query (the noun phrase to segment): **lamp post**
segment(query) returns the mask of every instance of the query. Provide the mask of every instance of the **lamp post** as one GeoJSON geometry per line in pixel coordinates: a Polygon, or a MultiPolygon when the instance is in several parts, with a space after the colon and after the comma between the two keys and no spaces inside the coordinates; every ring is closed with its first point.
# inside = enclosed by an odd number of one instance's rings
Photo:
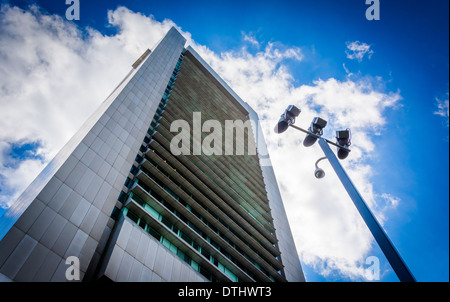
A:
{"type": "Polygon", "coordinates": [[[330,163],[363,219],[383,252],[397,276],[401,282],[415,282],[416,280],[385,232],[365,202],[363,198],[343,168],[338,159],[330,147],[330,144],[338,147],[338,155],[340,159],[345,159],[350,151],[350,130],[337,131],[337,144],[331,141],[321,137],[322,133],[322,129],[326,126],[326,121],[320,118],[314,118],[310,128],[306,130],[293,125],[296,117],[300,114],[301,110],[291,104],[282,116],[278,124],[283,124],[283,128],[276,126],[274,131],[281,133],[287,130],[284,123],[307,134],[307,136],[304,141],[304,146],[311,146],[317,140],[326,157],[321,158],[315,163],[316,169],[314,174],[318,178],[324,178],[325,172],[317,166],[319,160],[327,159],[330,163]],[[277,131],[277,129],[282,129],[282,131],[277,131]]]}

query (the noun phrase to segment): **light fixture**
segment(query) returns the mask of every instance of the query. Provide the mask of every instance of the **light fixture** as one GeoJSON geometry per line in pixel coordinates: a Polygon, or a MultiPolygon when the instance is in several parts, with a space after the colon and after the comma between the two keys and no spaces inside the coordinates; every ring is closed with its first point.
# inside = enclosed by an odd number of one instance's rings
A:
{"type": "Polygon", "coordinates": [[[325,175],[325,174],[324,170],[318,167],[318,163],[322,160],[327,159],[327,157],[322,157],[318,159],[315,164],[316,170],[315,168],[314,174],[316,178],[320,179],[324,177],[325,175]]]}
{"type": "Polygon", "coordinates": [[[303,142],[304,147],[309,147],[313,145],[316,141],[317,140],[317,136],[322,136],[323,132],[323,128],[325,128],[327,124],[327,121],[319,117],[315,117],[312,122],[308,130],[310,132],[316,135],[316,136],[311,136],[313,135],[307,134],[307,135],[303,142]]]}
{"type": "Polygon", "coordinates": [[[339,148],[338,146],[337,154],[339,159],[344,159],[347,157],[349,153],[348,148],[351,144],[351,133],[350,129],[345,129],[347,130],[342,130],[336,131],[336,134],[337,144],[347,149],[339,148]]]}
{"type": "Polygon", "coordinates": [[[294,124],[295,122],[295,118],[301,113],[300,109],[293,105],[289,105],[288,107],[282,115],[279,121],[275,127],[274,129],[275,133],[281,133],[285,132],[288,128],[290,124],[294,124]]]}

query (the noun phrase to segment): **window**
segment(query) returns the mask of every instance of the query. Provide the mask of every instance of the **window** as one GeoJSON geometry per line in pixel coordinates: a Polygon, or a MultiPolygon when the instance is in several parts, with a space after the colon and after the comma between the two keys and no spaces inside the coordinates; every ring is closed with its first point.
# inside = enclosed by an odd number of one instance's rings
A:
{"type": "Polygon", "coordinates": [[[139,219],[139,217],[137,215],[130,211],[127,211],[126,216],[130,218],[131,220],[137,224],[139,219]]]}

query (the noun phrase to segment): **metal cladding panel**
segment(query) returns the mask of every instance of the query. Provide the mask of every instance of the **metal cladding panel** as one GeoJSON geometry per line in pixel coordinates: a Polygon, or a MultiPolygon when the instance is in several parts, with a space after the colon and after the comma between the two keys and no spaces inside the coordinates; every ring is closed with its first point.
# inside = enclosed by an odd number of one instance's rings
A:
{"type": "Polygon", "coordinates": [[[68,256],[77,256],[80,260],[81,280],[85,273],[99,244],[111,231],[108,225],[111,213],[141,144],[186,41],[173,27],[137,68],[132,70],[127,76],[40,174],[0,219],[0,277],[20,281],[66,281],[65,272],[68,267],[65,263],[68,256]]]}
{"type": "Polygon", "coordinates": [[[105,259],[98,275],[105,276],[109,279],[116,282],[151,282],[156,281],[179,282],[205,282],[209,281],[202,276],[163,245],[134,223],[122,215],[114,230],[105,255],[105,259]]]}

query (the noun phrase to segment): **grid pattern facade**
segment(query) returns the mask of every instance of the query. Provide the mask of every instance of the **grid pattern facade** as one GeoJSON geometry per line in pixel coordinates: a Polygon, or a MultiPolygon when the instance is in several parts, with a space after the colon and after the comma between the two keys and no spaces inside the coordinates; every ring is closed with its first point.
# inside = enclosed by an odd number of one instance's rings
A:
{"type": "MultiPolygon", "coordinates": [[[[188,50],[179,61],[142,146],[133,169],[133,177],[127,181],[128,193],[123,199],[125,206],[122,212],[129,218],[210,281],[286,281],[284,275],[266,192],[257,155],[251,155],[248,151],[255,146],[246,143],[255,141],[251,128],[243,129],[241,124],[236,125],[237,130],[246,134],[242,137],[232,135],[234,148],[242,144],[247,151],[243,155],[185,155],[174,156],[170,151],[170,143],[176,133],[170,131],[171,122],[178,120],[190,121],[191,133],[194,129],[193,120],[193,112],[201,112],[205,120],[219,121],[225,130],[225,120],[248,120],[248,112],[230,96],[188,50]]],[[[203,133],[198,142],[192,141],[190,154],[194,152],[194,144],[200,144],[207,134],[203,133]]],[[[187,139],[195,137],[193,132],[187,139]]]]}

